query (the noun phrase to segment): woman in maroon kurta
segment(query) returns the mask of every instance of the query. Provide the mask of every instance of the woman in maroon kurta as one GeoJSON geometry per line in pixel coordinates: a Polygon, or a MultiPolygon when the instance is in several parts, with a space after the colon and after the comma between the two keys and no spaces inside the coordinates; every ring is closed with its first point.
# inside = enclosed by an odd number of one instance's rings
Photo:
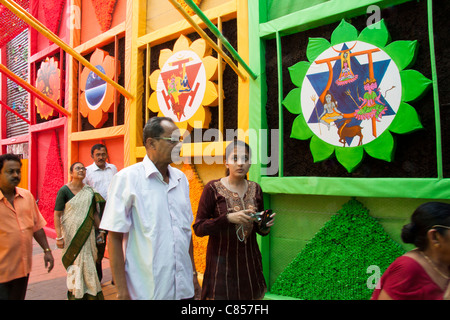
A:
{"type": "Polygon", "coordinates": [[[223,178],[211,181],[206,184],[199,203],[196,220],[193,226],[194,231],[197,236],[209,236],[206,258],[206,266],[202,288],[202,299],[221,299],[242,300],[263,299],[267,287],[263,276],[261,254],[256,239],[256,232],[264,236],[268,234],[273,223],[275,214],[270,215],[272,219],[264,226],[250,215],[264,210],[262,190],[257,183],[246,180],[246,175],[250,166],[249,160],[250,152],[249,146],[240,141],[235,141],[226,148],[226,164],[229,174],[223,178]]]}

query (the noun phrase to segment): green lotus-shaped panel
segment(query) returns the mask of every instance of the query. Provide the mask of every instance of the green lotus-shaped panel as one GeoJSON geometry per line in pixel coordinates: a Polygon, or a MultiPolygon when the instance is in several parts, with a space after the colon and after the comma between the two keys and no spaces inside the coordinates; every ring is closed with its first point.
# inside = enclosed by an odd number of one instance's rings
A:
{"type": "Polygon", "coordinates": [[[351,173],[363,159],[364,151],[372,157],[387,161],[392,161],[394,146],[394,139],[391,133],[402,134],[423,128],[415,108],[407,103],[421,97],[432,82],[416,70],[406,69],[414,63],[417,51],[417,41],[396,41],[389,44],[390,36],[383,20],[366,28],[359,34],[354,26],[342,20],[338,27],[333,31],[330,42],[323,38],[309,38],[306,54],[309,61],[301,61],[289,68],[291,80],[297,88],[290,91],[283,101],[283,105],[293,114],[298,114],[292,125],[291,138],[303,140],[311,139],[310,147],[315,163],[324,160],[335,154],[336,159],[351,173]]]}

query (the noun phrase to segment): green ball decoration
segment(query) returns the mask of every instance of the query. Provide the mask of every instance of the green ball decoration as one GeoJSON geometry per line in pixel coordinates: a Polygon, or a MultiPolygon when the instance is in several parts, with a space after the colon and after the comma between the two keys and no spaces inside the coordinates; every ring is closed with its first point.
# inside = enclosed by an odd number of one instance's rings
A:
{"type": "Polygon", "coordinates": [[[352,198],[322,227],[300,253],[285,269],[279,276],[271,288],[271,293],[283,296],[309,300],[369,300],[374,290],[368,284],[368,278],[373,274],[367,271],[370,266],[377,266],[382,274],[395,259],[406,252],[401,245],[391,239],[377,220],[369,215],[369,210],[364,207],[362,203],[352,198]]]}

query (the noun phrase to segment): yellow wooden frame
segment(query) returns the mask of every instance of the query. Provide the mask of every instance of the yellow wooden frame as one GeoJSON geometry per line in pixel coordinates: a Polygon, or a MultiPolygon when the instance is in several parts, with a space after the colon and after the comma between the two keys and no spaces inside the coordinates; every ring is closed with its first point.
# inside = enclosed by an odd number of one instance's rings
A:
{"type": "MultiPolygon", "coordinates": [[[[142,119],[138,119],[136,110],[142,105],[142,93],[147,91],[148,83],[146,79],[142,79],[143,50],[155,45],[177,38],[181,34],[188,34],[196,31],[187,21],[182,20],[153,32],[145,34],[145,26],[146,0],[140,0],[132,2],[132,10],[135,18],[132,19],[135,32],[132,32],[131,44],[132,48],[131,59],[130,79],[132,86],[132,94],[137,98],[130,102],[130,116],[128,126],[134,124],[134,128],[127,129],[129,140],[125,139],[129,153],[129,159],[126,163],[131,164],[144,157],[146,152],[142,142],[142,131],[139,138],[135,128],[142,128],[142,119]]],[[[248,34],[248,8],[246,0],[233,0],[203,12],[212,22],[217,21],[219,28],[223,20],[237,19],[238,49],[239,53],[244,60],[248,61],[249,57],[248,37],[242,36],[248,34]]],[[[238,76],[238,124],[239,132],[247,132],[249,125],[249,81],[238,76]]],[[[202,156],[205,149],[222,151],[214,156],[224,155],[226,146],[229,142],[224,141],[184,144],[180,153],[184,157],[197,157],[202,156]]],[[[204,28],[204,24],[197,16],[193,16],[192,20],[199,25],[204,28]]],[[[248,136],[237,137],[248,142],[248,136]]],[[[148,67],[145,74],[151,74],[148,67]]],[[[242,73],[246,72],[243,68],[239,67],[242,73]]],[[[219,125],[222,132],[224,127],[219,125]]]]}
{"type": "MultiPolygon", "coordinates": [[[[83,141],[121,138],[125,139],[125,130],[126,124],[122,125],[78,132],[78,117],[72,116],[68,122],[67,130],[68,130],[68,168],[70,164],[78,160],[78,144],[83,141]]],[[[75,52],[81,55],[85,55],[95,50],[96,48],[104,46],[114,41],[118,37],[124,36],[126,29],[126,20],[118,25],[103,33],[81,44],[81,36],[80,29],[75,28],[70,31],[69,44],[75,52]]],[[[69,109],[73,115],[77,114],[78,96],[78,86],[77,75],[79,71],[79,63],[73,56],[68,56],[69,69],[69,84],[67,104],[69,109]]],[[[130,55],[129,48],[125,47],[125,60],[129,59],[130,55]]],[[[81,0],[73,0],[72,4],[81,8],[81,0]]],[[[129,87],[124,86],[126,91],[130,92],[129,87]]],[[[125,99],[126,107],[130,99],[125,99]]],[[[124,161],[127,153],[124,150],[124,161]]]]}

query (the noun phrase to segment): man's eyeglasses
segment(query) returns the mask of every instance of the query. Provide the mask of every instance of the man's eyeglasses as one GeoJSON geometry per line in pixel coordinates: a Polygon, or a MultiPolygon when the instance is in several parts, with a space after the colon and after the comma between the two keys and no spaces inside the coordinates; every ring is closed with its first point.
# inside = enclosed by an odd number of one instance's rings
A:
{"type": "Polygon", "coordinates": [[[433,225],[431,228],[431,229],[438,228],[450,229],[450,227],[449,226],[439,225],[433,225]]]}
{"type": "Polygon", "coordinates": [[[84,167],[77,167],[73,169],[76,171],[84,171],[87,169],[84,167]]]}
{"type": "Polygon", "coordinates": [[[175,144],[179,143],[183,141],[183,137],[181,136],[179,137],[156,137],[153,139],[159,139],[168,141],[173,144],[175,144]]]}

